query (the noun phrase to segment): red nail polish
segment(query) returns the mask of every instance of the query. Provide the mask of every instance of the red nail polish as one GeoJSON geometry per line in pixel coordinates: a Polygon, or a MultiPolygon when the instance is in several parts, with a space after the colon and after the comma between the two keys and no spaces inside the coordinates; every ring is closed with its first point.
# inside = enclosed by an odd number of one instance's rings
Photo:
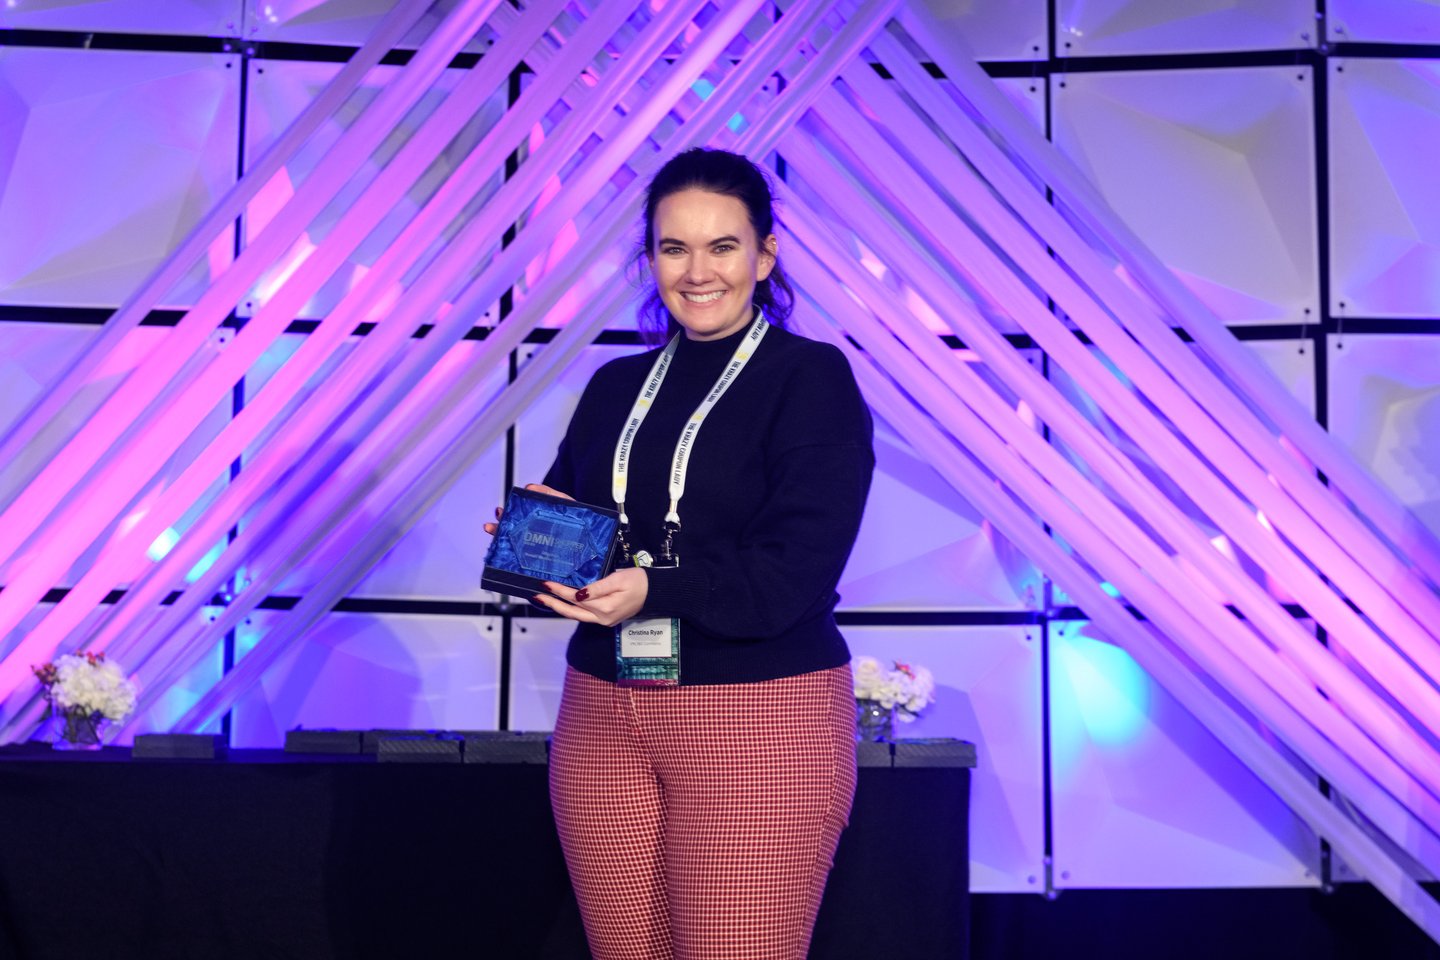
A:
{"type": "Polygon", "coordinates": [[[582,588],[576,592],[575,596],[576,602],[583,602],[589,599],[588,588],[582,588]]]}

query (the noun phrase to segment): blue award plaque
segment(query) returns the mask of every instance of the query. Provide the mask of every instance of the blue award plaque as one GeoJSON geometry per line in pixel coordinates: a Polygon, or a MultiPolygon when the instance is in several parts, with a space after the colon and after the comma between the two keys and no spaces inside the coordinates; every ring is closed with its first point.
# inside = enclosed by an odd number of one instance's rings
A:
{"type": "Polygon", "coordinates": [[[619,521],[617,511],[518,488],[512,488],[485,560],[481,586],[496,592],[528,598],[545,591],[544,580],[579,588],[599,579],[611,571],[619,521]]]}

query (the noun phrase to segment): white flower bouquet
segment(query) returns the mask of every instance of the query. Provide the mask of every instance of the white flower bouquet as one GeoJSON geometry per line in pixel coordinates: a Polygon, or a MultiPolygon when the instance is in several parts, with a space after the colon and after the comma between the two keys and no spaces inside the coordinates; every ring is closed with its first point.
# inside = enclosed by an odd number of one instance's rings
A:
{"type": "Polygon", "coordinates": [[[913,722],[924,709],[935,702],[935,684],[933,676],[927,668],[894,661],[893,668],[886,668],[873,656],[860,656],[855,659],[853,665],[855,693],[856,699],[875,701],[885,710],[894,709],[901,722],[913,722]]]}
{"type": "Polygon", "coordinates": [[[98,724],[103,720],[119,721],[125,719],[136,707],[136,687],[113,661],[108,661],[103,652],[65,655],[52,662],[32,669],[44,689],[43,696],[49,702],[52,713],[65,719],[64,736],[66,740],[98,743],[98,724]]]}

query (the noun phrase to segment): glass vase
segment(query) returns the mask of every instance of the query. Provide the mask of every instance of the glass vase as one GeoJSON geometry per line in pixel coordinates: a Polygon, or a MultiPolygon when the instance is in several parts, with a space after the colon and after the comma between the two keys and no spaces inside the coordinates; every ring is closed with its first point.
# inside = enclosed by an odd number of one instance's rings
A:
{"type": "Polygon", "coordinates": [[[876,700],[856,699],[856,733],[857,741],[866,742],[879,742],[892,740],[894,731],[894,707],[886,708],[876,700]]]}
{"type": "Polygon", "coordinates": [[[53,721],[55,734],[52,741],[54,749],[69,751],[97,751],[101,749],[100,728],[105,719],[97,715],[78,711],[57,713],[53,721]]]}

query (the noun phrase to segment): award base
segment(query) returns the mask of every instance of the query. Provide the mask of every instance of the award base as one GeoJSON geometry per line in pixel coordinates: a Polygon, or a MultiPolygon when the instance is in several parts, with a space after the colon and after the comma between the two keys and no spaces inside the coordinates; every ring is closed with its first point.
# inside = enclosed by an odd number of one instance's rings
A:
{"type": "Polygon", "coordinates": [[[496,593],[528,599],[538,594],[548,594],[549,590],[544,585],[544,580],[534,577],[487,565],[482,572],[481,586],[496,593]]]}

